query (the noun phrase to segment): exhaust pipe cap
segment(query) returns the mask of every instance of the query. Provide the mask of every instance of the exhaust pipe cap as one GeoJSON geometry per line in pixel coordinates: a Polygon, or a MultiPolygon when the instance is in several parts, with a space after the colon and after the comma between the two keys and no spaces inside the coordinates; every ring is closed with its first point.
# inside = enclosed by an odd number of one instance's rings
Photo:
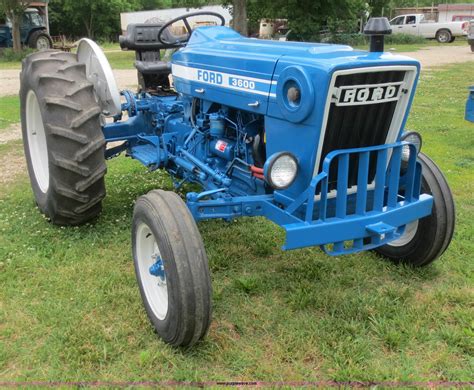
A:
{"type": "Polygon", "coordinates": [[[375,17],[369,19],[364,29],[364,34],[370,37],[370,52],[384,52],[384,36],[393,33],[389,22],[386,17],[375,17]]]}

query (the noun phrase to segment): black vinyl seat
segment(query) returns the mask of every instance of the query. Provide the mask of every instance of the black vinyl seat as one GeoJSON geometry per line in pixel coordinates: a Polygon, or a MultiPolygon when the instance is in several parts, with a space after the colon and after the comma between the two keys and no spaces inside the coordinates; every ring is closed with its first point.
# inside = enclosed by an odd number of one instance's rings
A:
{"type": "Polygon", "coordinates": [[[136,69],[141,73],[145,75],[156,74],[166,74],[167,77],[171,72],[171,63],[163,61],[155,61],[151,62],[147,61],[136,61],[135,64],[136,69]]]}
{"type": "MultiPolygon", "coordinates": [[[[170,90],[169,77],[171,73],[171,64],[161,60],[160,50],[164,50],[168,47],[158,40],[158,33],[164,24],[130,24],[127,28],[126,35],[119,37],[120,47],[125,50],[134,50],[136,54],[135,66],[138,72],[138,77],[141,91],[156,91],[160,89],[170,90]]],[[[166,29],[163,34],[167,34],[166,29]]]]}

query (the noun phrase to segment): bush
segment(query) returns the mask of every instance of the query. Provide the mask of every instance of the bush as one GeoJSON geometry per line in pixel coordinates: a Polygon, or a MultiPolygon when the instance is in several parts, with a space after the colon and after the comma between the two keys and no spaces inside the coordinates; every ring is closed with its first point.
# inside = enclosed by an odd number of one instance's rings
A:
{"type": "Polygon", "coordinates": [[[27,48],[22,50],[18,53],[15,53],[13,49],[10,48],[0,49],[0,62],[18,62],[22,61],[25,57],[34,52],[35,50],[27,48]]]}
{"type": "Polygon", "coordinates": [[[390,35],[386,37],[386,43],[391,44],[423,44],[427,42],[426,38],[420,37],[422,36],[418,36],[407,34],[393,34],[395,35],[390,35]]]}
{"type": "MultiPolygon", "coordinates": [[[[339,33],[335,34],[331,34],[325,37],[322,41],[330,43],[343,44],[353,46],[363,46],[368,45],[369,39],[365,35],[357,33],[339,33]]],[[[422,37],[417,36],[408,34],[395,34],[386,36],[385,40],[386,44],[392,45],[397,44],[422,44],[426,43],[426,39],[422,37]]]]}
{"type": "Polygon", "coordinates": [[[364,35],[357,33],[338,33],[336,34],[331,34],[325,37],[322,41],[328,43],[338,44],[342,44],[352,46],[363,46],[368,44],[368,38],[364,35]]]}

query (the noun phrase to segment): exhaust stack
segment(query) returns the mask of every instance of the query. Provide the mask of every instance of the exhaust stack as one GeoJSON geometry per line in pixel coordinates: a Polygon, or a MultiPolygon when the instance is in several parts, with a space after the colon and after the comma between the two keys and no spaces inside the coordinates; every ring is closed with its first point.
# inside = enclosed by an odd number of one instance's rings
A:
{"type": "Polygon", "coordinates": [[[392,30],[389,22],[386,17],[375,17],[369,19],[364,29],[364,34],[370,37],[370,44],[369,48],[370,52],[384,52],[384,41],[385,35],[388,35],[392,33],[392,30]]]}

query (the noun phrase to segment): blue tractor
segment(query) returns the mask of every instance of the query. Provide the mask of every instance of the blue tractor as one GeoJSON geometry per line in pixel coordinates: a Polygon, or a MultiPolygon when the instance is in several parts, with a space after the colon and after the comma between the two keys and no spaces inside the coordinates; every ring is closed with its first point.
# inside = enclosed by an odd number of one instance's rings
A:
{"type": "Polygon", "coordinates": [[[453,198],[445,178],[434,162],[420,151],[422,144],[420,134],[404,130],[420,71],[419,62],[383,51],[384,35],[391,32],[386,18],[370,19],[364,31],[370,38],[370,51],[357,51],[347,46],[247,39],[224,25],[224,19],[218,14],[203,13],[218,19],[220,25],[193,29],[190,20],[202,11],[160,24],[132,24],[120,40],[122,48],[135,51],[140,91],[118,91],[109,64],[99,47],[88,39],[80,42],[77,54],[49,51],[32,54],[24,61],[21,82],[21,111],[24,146],[33,192],[39,209],[56,225],[79,225],[98,216],[105,193],[106,160],[124,153],[152,170],[167,170],[178,189],[186,183],[197,184],[200,191],[187,193],[185,200],[173,192],[156,189],[136,200],[132,225],[133,256],[137,279],[147,314],[161,339],[175,346],[192,345],[205,335],[211,322],[211,282],[205,249],[196,223],[204,220],[264,216],[285,230],[284,250],[317,246],[333,257],[372,249],[392,261],[423,267],[442,255],[452,239],[455,218],[453,198]],[[175,49],[171,62],[161,61],[160,50],[175,49]]]}
{"type": "Polygon", "coordinates": [[[468,98],[466,103],[465,118],[467,121],[474,122],[474,85],[469,88],[469,93],[468,98]]]}
{"type": "MultiPolygon", "coordinates": [[[[21,21],[20,30],[20,38],[23,46],[33,48],[31,49],[44,50],[51,49],[53,45],[52,39],[47,30],[47,27],[42,17],[37,9],[29,8],[24,13],[21,21]]],[[[0,16],[0,48],[5,47],[13,47],[12,25],[10,21],[0,16]]]]}

